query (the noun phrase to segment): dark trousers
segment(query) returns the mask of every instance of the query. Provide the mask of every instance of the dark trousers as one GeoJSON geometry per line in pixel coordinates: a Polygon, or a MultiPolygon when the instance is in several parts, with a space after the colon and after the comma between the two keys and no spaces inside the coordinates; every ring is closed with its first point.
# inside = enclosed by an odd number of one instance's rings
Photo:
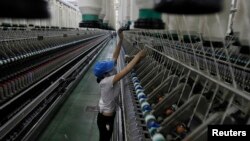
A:
{"type": "Polygon", "coordinates": [[[99,141],[110,141],[110,140],[112,136],[114,121],[115,117],[115,113],[113,116],[105,116],[100,113],[98,113],[97,122],[97,123],[99,130],[99,141]]]}

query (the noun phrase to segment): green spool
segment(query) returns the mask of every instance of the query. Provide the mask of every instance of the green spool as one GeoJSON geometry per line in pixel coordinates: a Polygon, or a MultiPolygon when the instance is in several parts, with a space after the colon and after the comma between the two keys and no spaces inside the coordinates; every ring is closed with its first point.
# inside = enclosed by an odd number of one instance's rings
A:
{"type": "Polygon", "coordinates": [[[139,12],[139,18],[142,19],[161,19],[161,13],[159,13],[155,11],[152,9],[140,9],[139,12]]]}
{"type": "Polygon", "coordinates": [[[89,14],[85,14],[83,15],[82,16],[82,20],[85,21],[98,21],[99,19],[98,20],[98,15],[89,14]]]}

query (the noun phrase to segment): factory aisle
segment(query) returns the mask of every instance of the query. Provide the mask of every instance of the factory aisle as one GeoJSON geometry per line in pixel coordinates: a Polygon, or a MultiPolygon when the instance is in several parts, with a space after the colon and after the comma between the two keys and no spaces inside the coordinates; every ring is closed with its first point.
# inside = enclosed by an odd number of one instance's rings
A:
{"type": "MultiPolygon", "coordinates": [[[[44,131],[40,136],[38,140],[41,141],[98,141],[99,135],[98,128],[96,122],[97,112],[90,107],[97,106],[99,98],[99,88],[94,75],[93,76],[92,70],[94,65],[93,63],[90,69],[89,69],[73,92],[64,103],[61,108],[44,131]]],[[[104,50],[100,54],[95,62],[98,60],[108,59],[112,58],[113,52],[116,43],[114,38],[108,44],[104,50]]]]}

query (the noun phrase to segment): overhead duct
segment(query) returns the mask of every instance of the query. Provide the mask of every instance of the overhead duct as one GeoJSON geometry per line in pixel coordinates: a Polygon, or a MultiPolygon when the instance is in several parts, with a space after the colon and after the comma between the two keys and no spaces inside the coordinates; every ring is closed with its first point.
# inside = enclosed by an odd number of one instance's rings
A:
{"type": "Polygon", "coordinates": [[[82,14],[82,21],[79,25],[79,27],[97,28],[101,27],[100,26],[99,23],[98,19],[99,21],[99,14],[101,10],[101,1],[99,0],[80,0],[78,1],[79,3],[79,7],[82,14]]]}
{"type": "Polygon", "coordinates": [[[47,8],[48,4],[47,1],[43,0],[10,0],[12,1],[6,0],[1,0],[0,3],[0,17],[3,18],[21,18],[32,19],[36,19],[49,18],[50,16],[50,15],[47,8]]]}
{"type": "Polygon", "coordinates": [[[135,23],[134,27],[136,28],[153,29],[164,29],[164,23],[162,21],[161,13],[159,13],[153,10],[153,1],[151,0],[136,0],[136,3],[139,9],[139,16],[136,22],[135,23]]]}
{"type": "Polygon", "coordinates": [[[210,14],[220,12],[222,9],[222,4],[223,0],[155,0],[155,10],[159,11],[160,12],[172,14],[210,14]]]}

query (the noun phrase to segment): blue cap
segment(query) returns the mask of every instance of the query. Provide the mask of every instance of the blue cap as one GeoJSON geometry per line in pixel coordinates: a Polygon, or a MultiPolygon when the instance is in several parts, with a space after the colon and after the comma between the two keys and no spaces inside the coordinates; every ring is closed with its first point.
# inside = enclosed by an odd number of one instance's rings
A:
{"type": "Polygon", "coordinates": [[[94,67],[94,70],[93,71],[96,77],[100,78],[104,76],[104,74],[110,71],[114,68],[114,63],[115,65],[114,61],[100,61],[96,63],[94,67]]]}

